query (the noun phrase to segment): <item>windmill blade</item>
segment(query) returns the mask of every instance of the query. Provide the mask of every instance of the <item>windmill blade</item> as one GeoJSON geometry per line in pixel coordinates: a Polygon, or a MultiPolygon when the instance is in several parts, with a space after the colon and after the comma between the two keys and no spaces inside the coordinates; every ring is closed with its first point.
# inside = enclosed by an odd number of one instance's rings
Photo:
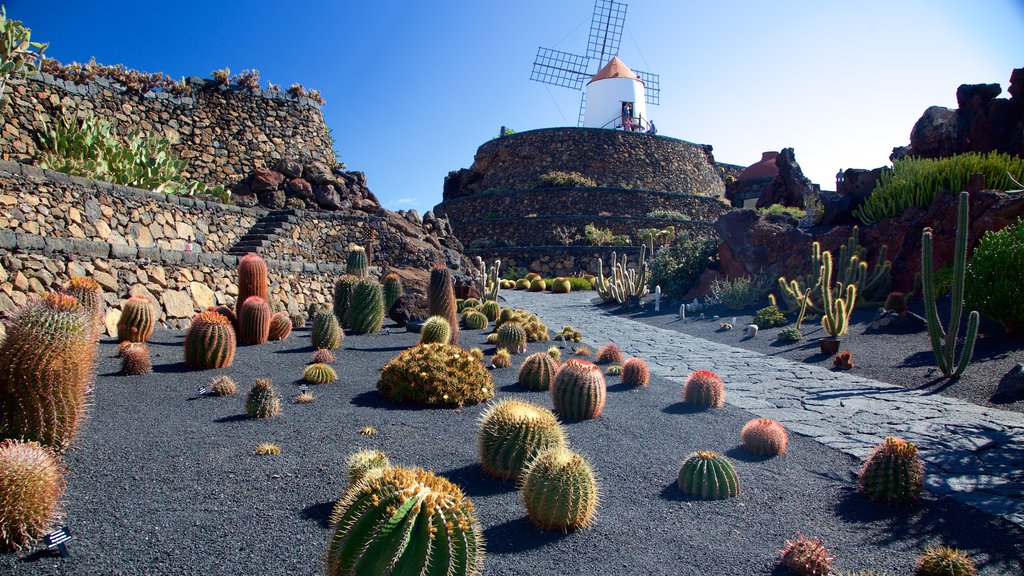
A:
{"type": "Polygon", "coordinates": [[[591,76],[587,71],[590,61],[589,57],[540,47],[529,79],[536,81],[577,90],[581,89],[585,81],[589,80],[591,76]]]}
{"type": "Polygon", "coordinates": [[[577,127],[584,127],[585,111],[586,95],[586,91],[583,91],[581,95],[581,101],[579,111],[578,122],[577,127]]]}
{"type": "Polygon", "coordinates": [[[618,55],[627,8],[627,4],[606,0],[596,0],[591,25],[586,54],[590,58],[597,59],[599,68],[614,56],[618,55]]]}
{"type": "Polygon", "coordinates": [[[647,104],[656,105],[660,105],[660,79],[659,75],[634,69],[632,70],[640,79],[644,84],[645,100],[647,104]]]}

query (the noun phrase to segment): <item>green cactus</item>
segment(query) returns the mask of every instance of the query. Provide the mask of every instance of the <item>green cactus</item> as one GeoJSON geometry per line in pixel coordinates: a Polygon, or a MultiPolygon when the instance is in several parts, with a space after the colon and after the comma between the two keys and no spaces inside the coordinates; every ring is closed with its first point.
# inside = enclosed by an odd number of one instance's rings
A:
{"type": "Polygon", "coordinates": [[[865,460],[859,475],[859,488],[870,499],[892,504],[899,504],[914,501],[919,497],[923,485],[924,475],[924,464],[917,452],[917,446],[897,437],[887,437],[884,442],[878,445],[865,460]]]}
{"type": "Polygon", "coordinates": [[[337,318],[339,323],[347,327],[346,323],[348,310],[351,303],[352,293],[356,284],[359,280],[357,277],[346,274],[339,278],[335,285],[333,304],[333,313],[337,318]]]}
{"type": "Polygon", "coordinates": [[[737,496],[740,490],[739,482],[732,464],[725,457],[711,451],[697,451],[687,456],[682,463],[678,475],[678,487],[685,493],[702,499],[713,500],[724,499],[737,496]]]}
{"type": "Polygon", "coordinates": [[[283,311],[280,311],[273,314],[271,317],[268,334],[268,340],[282,340],[287,339],[291,332],[293,327],[292,321],[288,313],[283,311]]]}
{"type": "Polygon", "coordinates": [[[546,281],[542,279],[538,278],[530,282],[529,291],[532,292],[541,292],[546,290],[547,286],[546,281]]]}
{"type": "Polygon", "coordinates": [[[330,576],[361,574],[446,574],[454,576],[475,576],[483,573],[484,559],[484,538],[472,503],[454,483],[425,470],[391,467],[364,478],[345,492],[338,504],[331,523],[334,527],[329,538],[326,574],[330,576]]]}
{"type": "Polygon", "coordinates": [[[642,358],[630,358],[623,363],[622,370],[622,381],[624,385],[637,387],[645,387],[649,384],[650,376],[648,365],[642,358]]]}
{"type": "Polygon", "coordinates": [[[65,471],[62,460],[49,449],[33,441],[8,439],[0,441],[0,504],[0,550],[20,550],[26,548],[47,533],[53,523],[59,518],[62,506],[61,502],[66,486],[64,479],[65,471]]]}
{"type": "Polygon", "coordinates": [[[547,352],[537,352],[527,357],[521,366],[518,373],[518,383],[528,389],[538,391],[549,390],[559,367],[559,363],[547,352]]]}
{"type": "Polygon", "coordinates": [[[338,377],[336,372],[332,367],[327,364],[321,363],[315,363],[307,366],[303,373],[303,380],[312,384],[318,385],[330,383],[337,381],[338,377]]]}
{"type": "Polygon", "coordinates": [[[461,312],[468,308],[476,308],[481,305],[480,299],[472,298],[468,298],[462,301],[462,308],[457,311],[461,312]]]}
{"type": "Polygon", "coordinates": [[[374,280],[365,279],[359,281],[353,288],[350,306],[347,311],[346,325],[356,334],[365,334],[378,332],[382,329],[385,311],[382,285],[374,280]]]}
{"type": "Polygon", "coordinates": [[[451,334],[451,328],[447,320],[440,316],[431,316],[423,324],[420,334],[419,344],[438,343],[449,343],[451,334]]]}
{"type": "Polygon", "coordinates": [[[494,322],[498,319],[501,309],[501,308],[497,301],[492,300],[488,300],[483,303],[479,309],[479,311],[485,315],[490,322],[494,322]]]}
{"type": "Polygon", "coordinates": [[[431,272],[428,290],[428,314],[432,316],[436,315],[444,317],[448,321],[452,331],[452,335],[449,343],[457,346],[459,339],[457,308],[455,300],[453,278],[450,270],[443,267],[435,267],[431,272]]]}
{"type": "Polygon", "coordinates": [[[248,395],[246,405],[246,411],[250,418],[261,419],[277,416],[280,414],[280,397],[269,379],[257,379],[255,382],[248,395]]]}
{"type": "Polygon", "coordinates": [[[468,352],[456,346],[442,343],[433,343],[415,346],[402,352],[394,358],[382,369],[376,388],[382,395],[396,402],[414,402],[430,406],[453,407],[482,402],[494,397],[494,388],[490,372],[468,352]]]}
{"type": "Polygon", "coordinates": [[[560,529],[564,530],[588,527],[594,519],[599,502],[599,494],[597,482],[591,466],[583,456],[564,447],[559,447],[542,451],[526,465],[520,477],[521,495],[531,522],[542,530],[560,529]]]}
{"type": "Polygon", "coordinates": [[[314,316],[311,333],[312,344],[314,349],[322,349],[333,350],[339,348],[344,338],[344,334],[335,314],[326,311],[318,313],[314,316]]]}
{"type": "Polygon", "coordinates": [[[498,368],[500,369],[512,367],[512,362],[511,355],[507,349],[499,349],[492,355],[491,364],[494,368],[498,368]]]}
{"type": "Polygon", "coordinates": [[[497,331],[497,340],[496,345],[499,350],[506,350],[511,354],[520,354],[526,351],[527,345],[527,336],[525,331],[522,326],[514,322],[509,322],[502,325],[497,331]]]}
{"type": "Polygon", "coordinates": [[[551,285],[551,289],[552,293],[570,293],[572,290],[570,281],[566,278],[562,277],[558,277],[553,280],[551,285]]]}
{"type": "Polygon", "coordinates": [[[482,469],[490,476],[504,480],[517,478],[525,464],[539,453],[550,448],[560,448],[566,445],[564,432],[556,417],[550,410],[531,403],[512,399],[508,399],[492,405],[481,415],[478,447],[482,469]]]}
{"type": "MultiPolygon", "coordinates": [[[[349,482],[349,486],[353,486],[369,475],[380,472],[391,466],[390,460],[384,452],[374,449],[366,449],[354,453],[349,456],[346,462],[346,466],[349,482]]],[[[341,513],[336,508],[331,517],[341,513]]]]}
{"type": "Polygon", "coordinates": [[[248,254],[240,259],[237,270],[238,286],[238,295],[236,301],[236,316],[241,317],[241,307],[248,298],[256,295],[265,301],[269,300],[268,287],[268,268],[262,257],[257,254],[248,254]]]}
{"type": "Polygon", "coordinates": [[[267,301],[257,296],[251,296],[239,307],[238,320],[238,331],[237,336],[240,344],[262,344],[268,340],[272,313],[267,301]]]}
{"type": "Polygon", "coordinates": [[[151,336],[155,325],[156,315],[152,305],[148,299],[140,295],[131,297],[122,303],[121,315],[117,325],[118,341],[143,342],[147,341],[151,336]]]}
{"type": "Polygon", "coordinates": [[[366,250],[360,246],[352,246],[349,250],[346,260],[346,274],[361,279],[368,277],[368,268],[369,264],[366,250]]]}
{"type": "Polygon", "coordinates": [[[755,418],[746,423],[741,431],[741,440],[743,448],[750,454],[757,456],[772,456],[784,454],[787,450],[788,436],[784,427],[777,421],[767,418],[755,418]]]}
{"type": "Polygon", "coordinates": [[[122,373],[128,375],[142,375],[152,372],[152,366],[148,346],[144,343],[132,343],[121,353],[122,361],[122,373]]]}
{"type": "Polygon", "coordinates": [[[648,282],[650,275],[650,268],[646,260],[647,249],[645,245],[641,250],[639,261],[634,269],[627,268],[627,255],[623,253],[621,261],[617,261],[616,252],[612,252],[611,265],[612,276],[606,280],[603,273],[603,261],[599,257],[598,262],[599,271],[595,288],[602,300],[609,301],[613,300],[620,304],[624,303],[631,295],[640,299],[649,293],[648,282]]]}
{"type": "Polygon", "coordinates": [[[528,290],[531,284],[531,281],[524,278],[520,278],[515,281],[514,290],[528,290]]]}
{"type": "Polygon", "coordinates": [[[723,382],[719,376],[712,371],[702,370],[697,370],[690,373],[684,385],[682,395],[683,403],[700,408],[720,408],[724,406],[725,391],[723,382]]]}
{"type": "Polygon", "coordinates": [[[401,280],[397,274],[390,273],[385,276],[383,282],[383,286],[385,309],[390,310],[394,304],[403,294],[403,286],[401,280]]]}
{"type": "Polygon", "coordinates": [[[487,317],[476,309],[472,309],[462,313],[462,322],[467,329],[476,330],[486,329],[489,324],[487,317]]]}
{"type": "Polygon", "coordinates": [[[974,561],[967,553],[961,550],[945,546],[931,546],[926,548],[917,560],[915,576],[976,576],[977,569],[974,561]]]}
{"type": "Polygon", "coordinates": [[[222,315],[212,311],[207,311],[196,315],[192,320],[184,340],[184,360],[187,367],[194,369],[201,369],[223,368],[231,366],[236,348],[236,336],[229,320],[222,315]]]}
{"type": "Polygon", "coordinates": [[[600,368],[591,362],[575,358],[571,358],[562,365],[551,384],[551,393],[555,410],[563,419],[578,420],[597,418],[603,410],[606,399],[606,381],[600,368]]]}
{"type": "Polygon", "coordinates": [[[824,313],[822,317],[822,324],[826,332],[833,337],[840,337],[846,334],[857,296],[857,288],[855,284],[845,284],[845,297],[841,296],[844,284],[840,283],[834,286],[832,282],[833,272],[832,254],[827,251],[822,254],[821,285],[822,305],[824,309],[824,313]]]}

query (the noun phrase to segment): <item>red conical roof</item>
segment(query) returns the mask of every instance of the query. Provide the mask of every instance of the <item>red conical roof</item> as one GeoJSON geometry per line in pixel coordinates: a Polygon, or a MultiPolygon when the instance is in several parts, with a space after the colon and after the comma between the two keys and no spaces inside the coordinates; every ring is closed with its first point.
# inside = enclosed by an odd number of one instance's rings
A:
{"type": "Polygon", "coordinates": [[[778,175],[779,171],[776,163],[776,159],[779,153],[775,151],[762,152],[762,159],[756,163],[752,164],[739,175],[738,180],[746,180],[764,178],[772,178],[778,175]]]}
{"type": "Polygon", "coordinates": [[[613,57],[587,84],[603,79],[614,78],[625,78],[637,80],[642,82],[631,69],[627,66],[617,57],[613,57]]]}

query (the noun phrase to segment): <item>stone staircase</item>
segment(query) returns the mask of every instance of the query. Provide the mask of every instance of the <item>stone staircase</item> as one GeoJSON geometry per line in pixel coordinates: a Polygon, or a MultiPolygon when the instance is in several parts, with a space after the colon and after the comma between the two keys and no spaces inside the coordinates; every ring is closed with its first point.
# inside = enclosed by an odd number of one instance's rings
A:
{"type": "Polygon", "coordinates": [[[283,210],[272,210],[259,220],[228,250],[228,254],[242,256],[251,253],[262,253],[264,248],[269,246],[284,232],[290,231],[293,224],[297,222],[296,212],[293,208],[283,210]]]}

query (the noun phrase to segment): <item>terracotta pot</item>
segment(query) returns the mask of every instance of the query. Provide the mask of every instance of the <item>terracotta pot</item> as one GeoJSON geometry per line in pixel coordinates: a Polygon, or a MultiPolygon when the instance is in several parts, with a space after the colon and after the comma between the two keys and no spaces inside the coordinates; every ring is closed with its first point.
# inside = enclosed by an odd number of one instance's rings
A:
{"type": "Polygon", "coordinates": [[[840,339],[835,337],[826,337],[819,340],[819,346],[821,354],[833,355],[837,354],[840,346],[840,339]]]}

